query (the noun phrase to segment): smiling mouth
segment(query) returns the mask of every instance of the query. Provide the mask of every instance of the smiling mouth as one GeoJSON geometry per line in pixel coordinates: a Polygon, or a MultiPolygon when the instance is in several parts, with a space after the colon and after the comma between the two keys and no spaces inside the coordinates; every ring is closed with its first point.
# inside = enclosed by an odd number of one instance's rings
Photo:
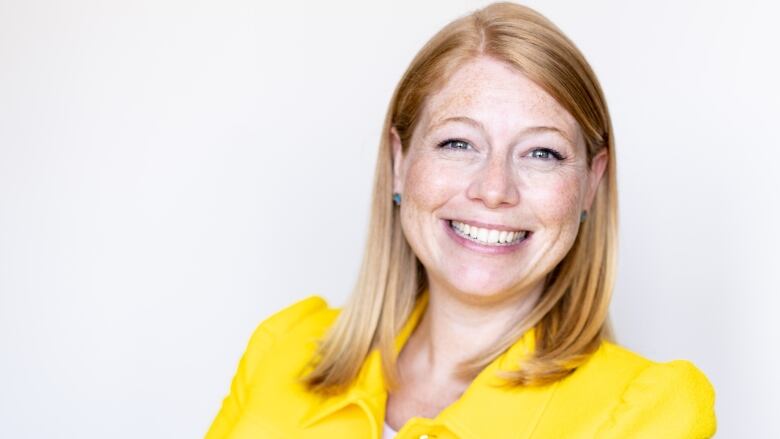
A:
{"type": "Polygon", "coordinates": [[[526,239],[529,232],[525,230],[512,231],[483,228],[452,220],[448,220],[449,225],[455,233],[464,238],[479,244],[489,246],[508,246],[516,244],[526,239]]]}

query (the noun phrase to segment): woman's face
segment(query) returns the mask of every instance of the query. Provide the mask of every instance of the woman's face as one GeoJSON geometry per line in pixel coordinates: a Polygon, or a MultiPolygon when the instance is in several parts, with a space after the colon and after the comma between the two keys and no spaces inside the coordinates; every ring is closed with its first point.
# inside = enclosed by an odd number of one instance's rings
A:
{"type": "Polygon", "coordinates": [[[607,161],[606,151],[594,156],[591,170],[587,165],[585,144],[577,122],[552,96],[509,65],[488,57],[480,57],[458,69],[442,89],[428,98],[406,152],[402,151],[400,141],[394,128],[391,133],[394,157],[394,191],[402,194],[400,213],[403,231],[414,252],[426,269],[431,288],[444,288],[485,301],[534,290],[569,251],[578,233],[581,211],[589,208],[607,161]]]}

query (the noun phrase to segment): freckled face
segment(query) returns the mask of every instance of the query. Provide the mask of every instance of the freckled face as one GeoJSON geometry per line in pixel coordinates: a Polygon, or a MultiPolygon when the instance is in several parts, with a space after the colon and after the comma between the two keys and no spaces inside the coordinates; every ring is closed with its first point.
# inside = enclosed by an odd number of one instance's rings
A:
{"type": "Polygon", "coordinates": [[[587,167],[585,144],[577,122],[554,98],[513,67],[491,58],[480,57],[457,70],[441,90],[428,98],[407,150],[403,152],[396,132],[392,132],[394,156],[394,190],[402,194],[400,212],[402,229],[411,247],[425,268],[431,288],[440,288],[486,300],[497,299],[530,291],[539,285],[570,249],[578,233],[580,212],[589,208],[608,158],[605,153],[594,156],[592,168],[587,167]]]}

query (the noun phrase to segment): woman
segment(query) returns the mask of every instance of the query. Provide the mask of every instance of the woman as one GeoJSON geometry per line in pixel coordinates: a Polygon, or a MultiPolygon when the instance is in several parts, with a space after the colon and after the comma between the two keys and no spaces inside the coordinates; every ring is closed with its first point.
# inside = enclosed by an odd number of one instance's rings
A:
{"type": "Polygon", "coordinates": [[[526,7],[499,2],[448,24],[421,49],[400,81],[390,104],[379,149],[368,241],[358,280],[348,303],[341,310],[329,308],[321,297],[309,297],[275,314],[258,327],[240,364],[229,393],[206,438],[525,438],[598,437],[699,438],[715,434],[714,393],[707,379],[689,362],[654,363],[612,343],[606,314],[615,276],[617,213],[615,146],[606,102],[594,74],[576,47],[548,20],[526,7]]]}

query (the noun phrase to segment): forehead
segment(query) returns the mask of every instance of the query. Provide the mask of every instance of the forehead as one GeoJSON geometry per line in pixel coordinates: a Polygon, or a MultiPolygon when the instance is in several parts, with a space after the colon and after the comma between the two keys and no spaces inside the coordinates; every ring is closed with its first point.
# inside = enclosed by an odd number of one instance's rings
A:
{"type": "Polygon", "coordinates": [[[451,117],[466,116],[480,121],[491,130],[497,133],[518,131],[531,126],[554,126],[568,134],[569,139],[577,139],[579,132],[579,127],[575,119],[546,91],[512,66],[492,58],[480,57],[465,64],[457,69],[441,89],[427,98],[420,120],[420,125],[426,132],[444,120],[451,117]]]}

